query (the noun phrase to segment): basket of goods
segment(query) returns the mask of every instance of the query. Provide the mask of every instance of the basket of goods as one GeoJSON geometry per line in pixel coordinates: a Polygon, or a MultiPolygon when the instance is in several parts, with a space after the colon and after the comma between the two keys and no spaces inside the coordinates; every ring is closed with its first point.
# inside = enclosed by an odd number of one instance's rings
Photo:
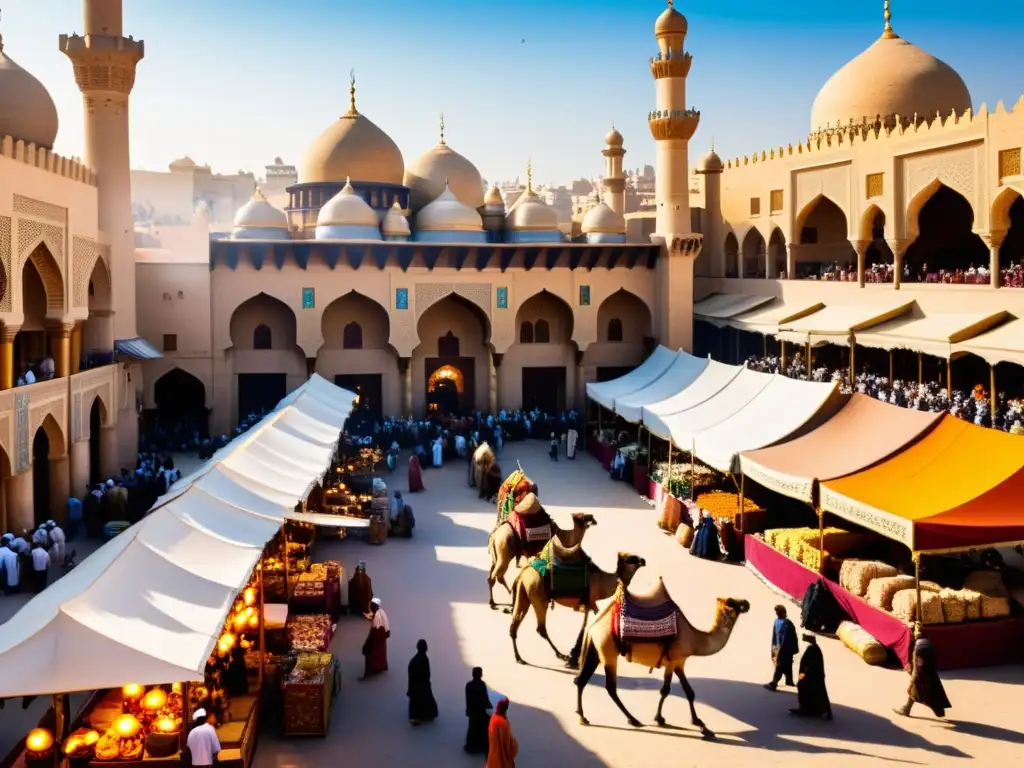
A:
{"type": "Polygon", "coordinates": [[[899,570],[893,566],[882,562],[849,559],[843,562],[840,571],[840,586],[858,597],[866,597],[869,585],[873,579],[899,575],[899,570]]]}
{"type": "Polygon", "coordinates": [[[837,636],[844,644],[848,648],[853,651],[869,665],[883,665],[887,658],[887,653],[885,648],[882,644],[859,625],[849,621],[842,621],[837,630],[837,636]]]}
{"type": "Polygon", "coordinates": [[[290,617],[288,623],[288,636],[291,649],[299,651],[326,651],[330,644],[333,631],[331,618],[325,614],[315,614],[311,615],[298,615],[290,617]]]}
{"type": "Polygon", "coordinates": [[[980,610],[981,618],[1002,618],[1010,615],[1010,597],[999,571],[983,570],[970,573],[965,580],[964,588],[980,593],[980,610]]]}
{"type": "Polygon", "coordinates": [[[896,593],[902,590],[913,589],[915,585],[914,576],[900,575],[875,578],[869,584],[866,596],[867,602],[877,608],[892,612],[892,601],[896,593]]]}
{"type": "Polygon", "coordinates": [[[165,715],[155,721],[145,740],[145,751],[148,756],[154,758],[167,758],[177,753],[180,742],[180,734],[183,720],[165,715]]]}
{"type": "Polygon", "coordinates": [[[137,760],[142,757],[144,746],[144,733],[141,724],[137,718],[130,714],[125,714],[115,719],[110,729],[97,741],[95,749],[96,759],[101,761],[126,760],[137,760]]]}
{"type": "Polygon", "coordinates": [[[694,532],[693,528],[685,523],[680,523],[676,532],[676,539],[680,546],[687,549],[691,546],[694,536],[694,532]]]}
{"type": "Polygon", "coordinates": [[[311,735],[325,735],[328,726],[333,685],[333,657],[330,653],[303,654],[297,658],[295,665],[284,679],[284,734],[288,736],[311,735]]]}
{"type": "Polygon", "coordinates": [[[682,503],[676,498],[669,495],[663,495],[661,502],[661,509],[658,522],[658,526],[666,531],[673,532],[678,528],[682,520],[682,503]]]}
{"type": "Polygon", "coordinates": [[[79,728],[68,736],[63,743],[62,748],[66,756],[73,761],[83,761],[93,759],[100,736],[98,732],[91,729],[79,728]]]}
{"type": "Polygon", "coordinates": [[[815,541],[819,538],[819,530],[808,528],[790,528],[786,529],[776,529],[766,533],[766,539],[770,534],[774,549],[795,560],[799,557],[801,547],[803,543],[815,541]]]}
{"type": "Polygon", "coordinates": [[[740,509],[740,498],[738,494],[720,491],[715,491],[701,494],[696,498],[695,503],[698,508],[706,511],[716,520],[728,520],[736,524],[736,518],[742,514],[749,514],[761,510],[758,506],[748,498],[744,498],[742,513],[740,509]]]}
{"type": "Polygon", "coordinates": [[[892,614],[906,623],[912,623],[919,620],[924,624],[940,624],[944,622],[943,603],[941,595],[938,591],[921,590],[921,618],[917,617],[917,589],[904,589],[897,592],[892,599],[892,614]]]}

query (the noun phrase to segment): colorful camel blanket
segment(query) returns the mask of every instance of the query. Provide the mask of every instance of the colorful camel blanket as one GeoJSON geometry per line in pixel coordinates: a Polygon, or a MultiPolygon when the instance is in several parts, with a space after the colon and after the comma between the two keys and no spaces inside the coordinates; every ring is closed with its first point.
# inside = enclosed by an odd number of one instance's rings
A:
{"type": "Polygon", "coordinates": [[[536,556],[552,537],[553,533],[549,516],[545,513],[541,513],[525,516],[512,511],[505,520],[514,530],[525,555],[536,556]]]}
{"type": "Polygon", "coordinates": [[[506,521],[512,513],[514,509],[530,490],[532,483],[518,468],[510,474],[502,483],[499,489],[497,505],[498,511],[498,523],[506,521]]]}
{"type": "Polygon", "coordinates": [[[624,644],[639,643],[671,643],[677,637],[676,606],[671,600],[652,607],[641,606],[631,599],[628,594],[623,594],[617,598],[612,611],[612,634],[624,644]]]}
{"type": "Polygon", "coordinates": [[[531,566],[544,578],[551,598],[566,597],[584,597],[589,587],[589,561],[583,557],[577,562],[564,562],[554,555],[553,548],[549,541],[536,559],[531,562],[531,566]]]}

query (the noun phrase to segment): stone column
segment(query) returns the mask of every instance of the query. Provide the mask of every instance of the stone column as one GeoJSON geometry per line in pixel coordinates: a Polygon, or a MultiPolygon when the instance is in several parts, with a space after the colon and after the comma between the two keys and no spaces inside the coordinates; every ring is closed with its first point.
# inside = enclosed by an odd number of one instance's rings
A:
{"type": "Polygon", "coordinates": [[[402,415],[407,417],[412,415],[412,403],[413,399],[412,382],[412,361],[411,357],[400,357],[398,360],[398,365],[401,378],[401,399],[402,415]]]}
{"type": "Polygon", "coordinates": [[[86,493],[91,474],[90,451],[90,444],[88,439],[71,443],[70,454],[70,495],[82,498],[86,493]]]}
{"type": "Polygon", "coordinates": [[[799,245],[792,243],[788,243],[787,246],[786,260],[787,278],[788,280],[792,280],[796,279],[796,250],[799,245]]]}
{"type": "Polygon", "coordinates": [[[499,394],[497,370],[500,366],[504,355],[492,352],[489,356],[489,379],[488,402],[489,412],[493,414],[498,412],[499,394]]]}
{"type": "Polygon", "coordinates": [[[56,378],[63,378],[68,376],[72,373],[71,362],[72,357],[71,350],[71,336],[74,328],[74,324],[63,323],[52,327],[51,348],[51,353],[54,363],[54,374],[56,378]]]}
{"type": "Polygon", "coordinates": [[[856,252],[857,260],[857,271],[858,283],[861,288],[865,287],[866,277],[866,252],[872,241],[859,240],[851,242],[856,252]]]}
{"type": "Polygon", "coordinates": [[[903,258],[909,244],[907,240],[893,239],[887,239],[886,241],[893,253],[894,257],[894,288],[898,290],[901,287],[903,267],[903,258]]]}
{"type": "Polygon", "coordinates": [[[8,496],[8,518],[10,530],[15,533],[19,533],[26,529],[31,530],[35,528],[33,471],[30,466],[26,471],[8,478],[6,483],[8,496]]]}
{"type": "Polygon", "coordinates": [[[575,358],[575,385],[573,394],[574,398],[573,406],[585,419],[587,402],[586,391],[586,384],[584,360],[585,352],[581,350],[576,350],[574,354],[575,358]]]}
{"type": "Polygon", "coordinates": [[[1000,249],[1006,236],[1006,232],[994,232],[987,235],[981,235],[981,237],[989,249],[990,255],[990,284],[992,288],[1000,288],[1000,280],[999,261],[1000,249]]]}
{"type": "Polygon", "coordinates": [[[59,457],[50,457],[49,462],[49,485],[50,505],[49,516],[62,527],[66,527],[66,517],[67,501],[70,495],[70,465],[69,456],[66,454],[59,457]]]}
{"type": "Polygon", "coordinates": [[[118,437],[118,428],[115,426],[101,427],[100,442],[100,451],[101,473],[104,478],[108,478],[120,472],[118,437]]]}
{"type": "Polygon", "coordinates": [[[71,373],[74,374],[80,372],[81,368],[83,333],[83,323],[79,322],[74,325],[71,337],[71,373]]]}
{"type": "Polygon", "coordinates": [[[14,367],[14,341],[20,327],[4,325],[0,337],[0,390],[7,390],[13,388],[16,378],[14,367]]]}

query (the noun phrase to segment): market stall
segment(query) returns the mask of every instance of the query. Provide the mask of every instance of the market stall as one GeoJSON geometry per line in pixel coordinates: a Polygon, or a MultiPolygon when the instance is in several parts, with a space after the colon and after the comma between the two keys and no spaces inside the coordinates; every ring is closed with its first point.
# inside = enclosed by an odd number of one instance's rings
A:
{"type": "Polygon", "coordinates": [[[662,401],[688,387],[702,374],[709,364],[709,359],[695,357],[685,352],[679,352],[665,373],[644,387],[632,393],[614,399],[614,412],[627,422],[635,424],[642,421],[643,408],[662,401]]]}
{"type": "Polygon", "coordinates": [[[724,364],[710,359],[701,372],[689,385],[660,401],[645,405],[642,409],[641,418],[644,425],[652,434],[664,440],[668,440],[671,433],[665,421],[676,414],[690,410],[713,398],[727,386],[743,371],[745,367],[724,364]]]}
{"type": "Polygon", "coordinates": [[[659,345],[647,360],[634,370],[624,376],[605,382],[594,382],[586,384],[587,396],[605,409],[614,410],[615,400],[643,389],[661,377],[672,365],[679,353],[659,345]]]}

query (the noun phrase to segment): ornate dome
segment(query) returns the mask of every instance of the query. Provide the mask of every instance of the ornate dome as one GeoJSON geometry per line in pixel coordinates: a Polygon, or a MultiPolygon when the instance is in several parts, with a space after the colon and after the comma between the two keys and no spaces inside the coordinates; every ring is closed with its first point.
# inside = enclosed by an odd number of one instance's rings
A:
{"type": "Polygon", "coordinates": [[[361,182],[373,182],[401,185],[403,181],[404,161],[397,145],[386,133],[356,110],[354,80],[350,88],[350,110],[323,132],[310,146],[302,162],[299,178],[301,183],[318,182],[337,182],[349,177],[361,182]]]}
{"type": "Polygon", "coordinates": [[[622,147],[624,142],[623,137],[619,131],[613,127],[611,131],[606,135],[605,140],[606,146],[611,147],[622,147]]]}
{"type": "Polygon", "coordinates": [[[471,208],[476,209],[483,205],[483,182],[480,172],[468,159],[451,149],[444,141],[442,128],[442,136],[439,144],[416,160],[405,172],[403,184],[410,189],[410,210],[417,212],[440,195],[447,184],[458,200],[471,208]]]}
{"type": "Polygon", "coordinates": [[[528,188],[516,202],[507,217],[506,228],[512,230],[534,230],[549,231],[558,230],[558,219],[557,212],[541,200],[532,189],[528,188]]]}
{"type": "Polygon", "coordinates": [[[945,63],[898,36],[891,28],[889,10],[886,2],[886,25],[882,36],[863,52],[839,69],[825,84],[817,96],[812,107],[811,132],[830,126],[847,125],[851,119],[856,124],[898,114],[909,119],[915,114],[924,117],[932,117],[938,112],[947,117],[954,109],[959,115],[972,106],[972,100],[966,85],[958,73],[945,63]]]}
{"type": "Polygon", "coordinates": [[[708,153],[701,158],[698,162],[697,168],[699,172],[719,172],[724,169],[724,165],[719,155],[712,148],[708,153]]]}
{"type": "Polygon", "coordinates": [[[441,194],[435,199],[420,210],[415,219],[415,224],[417,231],[440,231],[444,232],[461,231],[483,231],[482,220],[477,211],[461,202],[446,183],[441,194]]]}
{"type": "Polygon", "coordinates": [[[347,178],[345,187],[333,197],[320,209],[317,219],[317,227],[331,227],[350,226],[379,228],[380,222],[377,214],[353,188],[350,179],[347,178]]]}
{"type": "Polygon", "coordinates": [[[680,35],[685,36],[688,30],[688,24],[685,16],[678,11],[673,6],[673,0],[668,0],[668,6],[658,18],[655,24],[655,38],[680,35]]]}
{"type": "Polygon", "coordinates": [[[36,144],[37,147],[52,149],[58,132],[58,114],[52,98],[41,82],[11,59],[4,53],[3,40],[0,36],[0,137],[8,135],[14,139],[36,144]]]}
{"type": "Polygon", "coordinates": [[[400,237],[406,237],[410,236],[411,232],[408,221],[404,215],[401,207],[397,200],[396,200],[385,216],[382,223],[382,231],[385,236],[400,237]]]}
{"type": "Polygon", "coordinates": [[[252,199],[240,208],[236,214],[233,224],[234,228],[280,229],[287,231],[289,226],[285,212],[272,205],[267,199],[261,190],[257,189],[254,193],[252,199]]]}
{"type": "Polygon", "coordinates": [[[624,217],[613,210],[606,204],[602,202],[588,211],[584,217],[581,226],[582,232],[586,234],[593,233],[622,234],[626,232],[626,225],[624,217]]]}
{"type": "Polygon", "coordinates": [[[498,186],[494,184],[489,189],[484,199],[484,205],[498,207],[504,209],[505,203],[502,193],[498,186]]]}

